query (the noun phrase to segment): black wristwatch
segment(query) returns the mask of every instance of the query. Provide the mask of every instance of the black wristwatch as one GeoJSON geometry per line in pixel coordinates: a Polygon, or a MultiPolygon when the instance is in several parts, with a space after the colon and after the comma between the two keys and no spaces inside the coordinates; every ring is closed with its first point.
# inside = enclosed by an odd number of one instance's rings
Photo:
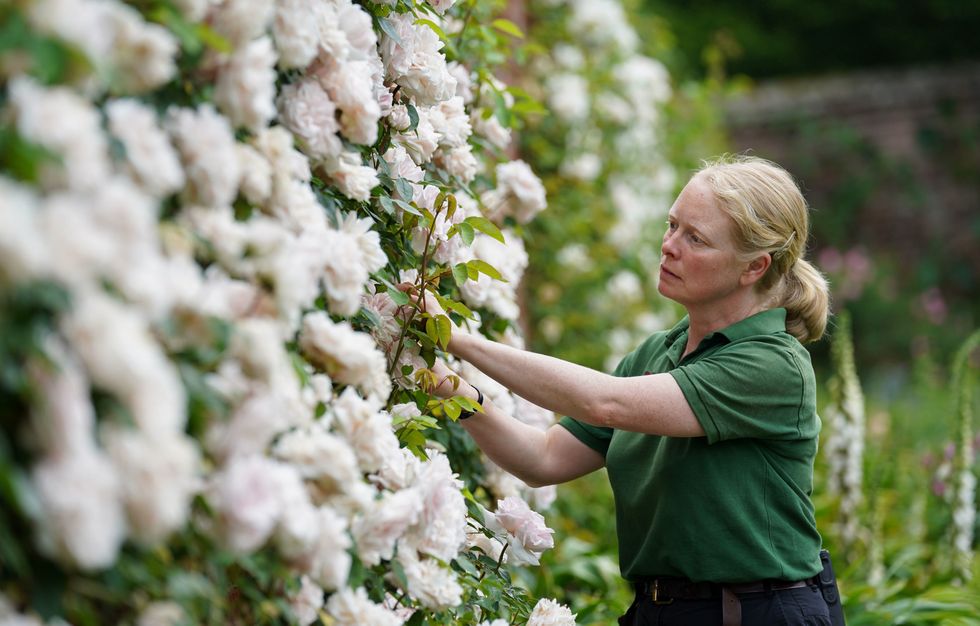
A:
{"type": "MultiPolygon", "coordinates": [[[[458,419],[462,420],[467,419],[473,416],[477,412],[462,409],[458,419]]],[[[470,385],[473,389],[477,391],[478,397],[476,402],[482,406],[484,399],[482,392],[477,388],[471,384],[470,385]]]]}

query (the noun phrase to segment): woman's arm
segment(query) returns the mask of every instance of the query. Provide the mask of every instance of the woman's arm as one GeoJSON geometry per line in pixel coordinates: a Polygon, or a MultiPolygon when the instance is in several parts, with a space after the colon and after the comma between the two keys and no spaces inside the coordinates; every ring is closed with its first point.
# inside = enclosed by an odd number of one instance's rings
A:
{"type": "Polygon", "coordinates": [[[697,437],[706,435],[673,377],[666,373],[627,378],[612,376],[555,358],[515,348],[489,340],[481,336],[456,330],[448,346],[450,353],[468,361],[489,376],[531,402],[560,414],[567,415],[589,424],[651,434],[682,437],[697,437]]]}
{"type": "MultiPolygon", "coordinates": [[[[459,422],[470,435],[485,454],[500,466],[532,487],[562,483],[584,475],[601,468],[604,464],[603,456],[582,443],[562,426],[554,425],[544,431],[524,423],[498,409],[489,398],[484,396],[483,411],[459,422]]],[[[447,378],[455,374],[439,362],[433,369],[442,384],[435,390],[436,394],[445,397],[461,394],[476,401],[477,393],[470,384],[462,381],[455,391],[447,378]]]]}

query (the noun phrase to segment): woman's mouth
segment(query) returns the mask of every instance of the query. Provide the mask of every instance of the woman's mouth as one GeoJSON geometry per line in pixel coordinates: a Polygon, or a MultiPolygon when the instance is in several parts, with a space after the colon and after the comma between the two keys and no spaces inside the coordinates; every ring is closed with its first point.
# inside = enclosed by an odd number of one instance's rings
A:
{"type": "Polygon", "coordinates": [[[661,266],[660,271],[661,275],[663,276],[667,276],[671,278],[678,279],[679,281],[679,277],[664,266],[661,266]]]}

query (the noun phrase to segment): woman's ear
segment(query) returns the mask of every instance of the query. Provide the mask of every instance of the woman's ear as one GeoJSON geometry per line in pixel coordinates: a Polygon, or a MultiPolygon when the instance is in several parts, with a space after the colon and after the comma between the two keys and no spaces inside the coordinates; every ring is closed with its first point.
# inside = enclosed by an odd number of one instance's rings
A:
{"type": "Polygon", "coordinates": [[[740,278],[741,284],[745,286],[751,285],[757,283],[766,274],[772,263],[772,256],[767,252],[756,257],[750,261],[740,278]]]}

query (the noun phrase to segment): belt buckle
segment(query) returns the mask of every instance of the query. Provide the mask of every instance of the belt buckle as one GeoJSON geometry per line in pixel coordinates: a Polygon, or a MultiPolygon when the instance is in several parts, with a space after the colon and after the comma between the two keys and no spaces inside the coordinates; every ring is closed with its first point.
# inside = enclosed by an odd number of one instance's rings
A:
{"type": "Polygon", "coordinates": [[[653,589],[651,595],[652,602],[656,605],[667,605],[671,604],[674,600],[674,598],[665,599],[660,596],[659,579],[655,578],[653,582],[653,589]]]}

